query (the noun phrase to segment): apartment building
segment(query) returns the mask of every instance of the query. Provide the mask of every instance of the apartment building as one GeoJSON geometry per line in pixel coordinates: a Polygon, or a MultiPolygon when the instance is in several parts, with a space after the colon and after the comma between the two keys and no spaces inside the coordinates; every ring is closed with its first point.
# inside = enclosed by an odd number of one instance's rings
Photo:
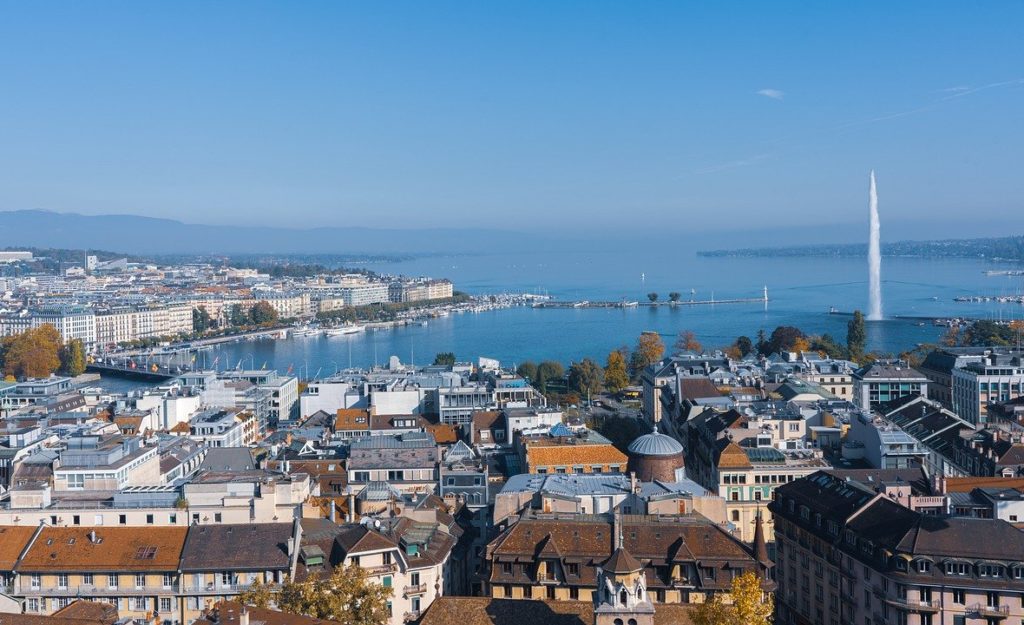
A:
{"type": "Polygon", "coordinates": [[[438,479],[438,447],[432,435],[426,432],[415,432],[396,435],[368,436],[351,440],[347,467],[349,483],[355,486],[364,486],[372,482],[386,482],[404,492],[431,491],[436,487],[438,479]]]}
{"type": "Polygon", "coordinates": [[[1024,396],[1024,363],[1019,352],[1003,353],[990,352],[981,359],[953,369],[951,376],[952,390],[952,408],[959,416],[975,426],[984,426],[989,423],[988,406],[992,404],[1004,402],[1024,396]]]}
{"type": "Polygon", "coordinates": [[[181,579],[178,609],[185,623],[199,617],[202,610],[217,602],[233,599],[257,580],[262,584],[273,587],[292,579],[295,571],[302,532],[300,522],[296,519],[288,522],[216,525],[200,524],[190,526],[181,551],[180,570],[181,579]]]}
{"type": "Polygon", "coordinates": [[[145,446],[140,437],[127,437],[106,432],[80,434],[70,437],[53,470],[53,486],[56,493],[67,491],[115,491],[130,486],[155,485],[161,484],[159,448],[155,445],[145,446]]]}
{"type": "Polygon", "coordinates": [[[613,446],[608,439],[593,431],[586,429],[578,433],[571,432],[561,423],[552,428],[542,428],[540,432],[525,432],[516,438],[515,447],[520,457],[521,467],[528,474],[576,474],[621,473],[627,470],[628,457],[613,446]]]}
{"type": "Polygon", "coordinates": [[[714,595],[728,592],[733,578],[751,570],[768,578],[772,564],[764,554],[764,545],[752,550],[715,523],[696,515],[676,515],[672,516],[551,514],[530,510],[490,543],[487,550],[488,592],[495,599],[523,599],[593,601],[597,585],[597,569],[611,559],[617,548],[622,548],[641,563],[651,600],[656,604],[685,604],[702,602],[714,595]]]}
{"type": "Polygon", "coordinates": [[[389,616],[387,625],[398,625],[418,619],[433,601],[447,593],[451,553],[457,539],[441,524],[403,517],[337,525],[325,519],[304,519],[302,523],[305,536],[296,577],[302,579],[311,576],[329,576],[338,568],[360,566],[373,582],[393,590],[387,605],[389,616]]]}
{"type": "Polygon", "coordinates": [[[185,622],[182,614],[176,609],[179,593],[179,564],[188,529],[184,527],[158,527],[144,528],[116,527],[82,527],[60,528],[40,526],[16,564],[11,594],[21,601],[25,613],[47,615],[62,609],[77,598],[83,596],[102,599],[116,606],[120,616],[158,623],[185,622]]]}
{"type": "Polygon", "coordinates": [[[1024,568],[1018,555],[1024,553],[1024,534],[1005,521],[988,519],[944,518],[914,512],[861,485],[823,472],[778,488],[770,507],[773,514],[777,556],[775,565],[777,620],[780,625],[896,624],[901,625],[964,625],[968,623],[1015,623],[1023,618],[1024,568]]]}
{"type": "Polygon", "coordinates": [[[92,349],[97,343],[95,316],[93,311],[85,308],[73,307],[66,307],[44,308],[24,311],[14,315],[8,315],[0,317],[0,336],[4,336],[16,334],[48,324],[56,328],[65,342],[75,339],[81,340],[87,349],[92,349]]]}
{"type": "Polygon", "coordinates": [[[907,395],[914,394],[928,397],[928,378],[902,361],[883,361],[879,360],[853,372],[853,402],[862,409],[873,409],[880,405],[907,395]]]}

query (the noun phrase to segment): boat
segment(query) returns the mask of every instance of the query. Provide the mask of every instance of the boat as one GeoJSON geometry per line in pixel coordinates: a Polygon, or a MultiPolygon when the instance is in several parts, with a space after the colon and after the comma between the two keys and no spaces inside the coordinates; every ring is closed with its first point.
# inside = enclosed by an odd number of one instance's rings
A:
{"type": "Polygon", "coordinates": [[[365,326],[357,325],[347,325],[337,328],[329,328],[324,331],[327,337],[332,337],[356,334],[365,330],[365,326]]]}
{"type": "Polygon", "coordinates": [[[295,328],[292,332],[292,336],[297,337],[313,337],[318,336],[322,333],[321,329],[313,327],[306,326],[304,327],[299,327],[295,328]]]}
{"type": "Polygon", "coordinates": [[[428,324],[429,323],[425,320],[424,320],[420,322],[420,324],[421,326],[426,327],[428,324]]]}

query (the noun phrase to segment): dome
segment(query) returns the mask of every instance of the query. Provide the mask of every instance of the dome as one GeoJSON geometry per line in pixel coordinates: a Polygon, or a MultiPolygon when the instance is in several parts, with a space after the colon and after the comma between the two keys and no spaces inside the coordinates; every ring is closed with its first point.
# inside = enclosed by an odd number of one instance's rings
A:
{"type": "Polygon", "coordinates": [[[682,445],[672,437],[656,432],[641,436],[631,443],[628,448],[629,455],[650,456],[672,456],[681,455],[683,451],[682,445]]]}

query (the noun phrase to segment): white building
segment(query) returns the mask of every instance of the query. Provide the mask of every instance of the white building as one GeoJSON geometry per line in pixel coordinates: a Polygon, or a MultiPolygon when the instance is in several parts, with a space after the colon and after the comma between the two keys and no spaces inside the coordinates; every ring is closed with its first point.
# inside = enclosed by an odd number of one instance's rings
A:
{"type": "Polygon", "coordinates": [[[970,362],[963,366],[952,369],[952,401],[953,411],[973,425],[977,426],[988,424],[987,408],[989,403],[998,403],[1024,396],[1024,365],[1019,354],[1001,354],[989,353],[979,362],[970,362]]]}

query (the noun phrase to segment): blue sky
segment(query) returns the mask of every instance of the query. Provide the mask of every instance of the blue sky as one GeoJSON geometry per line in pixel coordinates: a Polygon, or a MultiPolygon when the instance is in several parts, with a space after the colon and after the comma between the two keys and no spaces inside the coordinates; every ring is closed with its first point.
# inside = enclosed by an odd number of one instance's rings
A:
{"type": "Polygon", "coordinates": [[[867,171],[877,170],[884,224],[912,235],[910,224],[926,222],[950,235],[1024,231],[1024,45],[1024,2],[794,3],[587,2],[199,3],[180,2],[0,3],[0,210],[35,208],[91,214],[132,213],[206,223],[250,222],[263,225],[462,226],[503,228],[654,229],[661,233],[859,223],[866,219],[867,171]]]}

